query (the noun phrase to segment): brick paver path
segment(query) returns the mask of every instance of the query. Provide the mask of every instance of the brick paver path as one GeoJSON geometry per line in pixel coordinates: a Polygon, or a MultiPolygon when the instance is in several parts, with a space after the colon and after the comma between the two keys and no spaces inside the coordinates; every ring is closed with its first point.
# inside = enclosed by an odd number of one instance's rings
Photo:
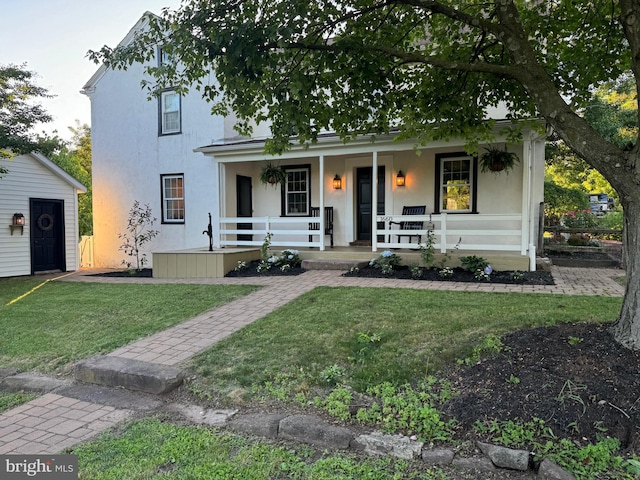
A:
{"type": "MultiPolygon", "coordinates": [[[[551,267],[556,286],[540,286],[439,282],[349,277],[342,277],[340,271],[310,271],[298,276],[285,277],[163,280],[159,279],[144,279],[144,283],[179,283],[246,284],[263,285],[261,289],[227,304],[217,307],[167,330],[134,342],[111,353],[116,356],[169,365],[176,365],[243,327],[318,286],[345,287],[353,286],[467,291],[535,293],[624,296],[624,288],[614,280],[624,274],[618,269],[590,269],[551,267]]],[[[0,454],[32,454],[55,453],[89,438],[131,416],[130,411],[49,393],[0,415],[0,454]]],[[[74,281],[117,283],[136,283],[141,279],[114,277],[94,277],[78,272],[63,279],[74,281]]]]}

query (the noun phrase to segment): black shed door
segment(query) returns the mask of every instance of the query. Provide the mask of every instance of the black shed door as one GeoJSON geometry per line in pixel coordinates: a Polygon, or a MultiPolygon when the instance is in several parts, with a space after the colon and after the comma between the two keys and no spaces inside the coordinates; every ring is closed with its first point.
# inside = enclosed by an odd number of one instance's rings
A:
{"type": "Polygon", "coordinates": [[[64,240],[64,202],[60,200],[52,200],[30,199],[30,208],[31,256],[32,273],[53,270],[66,271],[64,240]]]}

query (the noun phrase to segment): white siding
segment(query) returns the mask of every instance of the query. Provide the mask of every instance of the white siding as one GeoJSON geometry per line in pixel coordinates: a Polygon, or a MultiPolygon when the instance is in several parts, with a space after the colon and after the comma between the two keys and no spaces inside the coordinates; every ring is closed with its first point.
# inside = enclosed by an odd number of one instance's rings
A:
{"type": "Polygon", "coordinates": [[[0,158],[0,165],[7,167],[11,171],[0,180],[0,277],[31,275],[30,236],[29,222],[30,218],[30,198],[60,200],[64,201],[66,267],[69,272],[78,269],[77,245],[78,240],[77,203],[77,189],[72,185],[46,167],[30,154],[16,157],[11,161],[0,158]],[[15,229],[12,236],[10,226],[14,213],[22,213],[25,217],[24,235],[21,235],[19,229],[15,229]]]}
{"type": "Polygon", "coordinates": [[[202,233],[208,225],[208,212],[212,212],[217,188],[213,180],[213,161],[200,153],[193,153],[194,149],[224,136],[224,118],[211,115],[211,105],[202,100],[200,92],[194,91],[181,98],[181,134],[158,135],[158,99],[148,100],[146,91],[141,88],[140,82],[144,75],[142,65],[135,64],[126,71],[107,70],[95,81],[89,94],[91,100],[92,126],[94,247],[94,267],[122,267],[123,260],[131,260],[118,249],[123,242],[117,235],[126,232],[128,213],[134,201],[150,205],[154,217],[158,219],[153,228],[159,230],[159,234],[144,249],[151,267],[151,251],[193,248],[208,245],[208,238],[202,233]],[[160,174],[184,174],[185,224],[162,224],[160,174]]]}

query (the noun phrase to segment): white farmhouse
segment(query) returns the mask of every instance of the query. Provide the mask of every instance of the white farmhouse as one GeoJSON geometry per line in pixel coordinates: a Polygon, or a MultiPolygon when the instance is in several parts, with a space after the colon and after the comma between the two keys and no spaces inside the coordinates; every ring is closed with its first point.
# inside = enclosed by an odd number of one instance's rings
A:
{"type": "MultiPolygon", "coordinates": [[[[431,230],[438,253],[484,255],[498,269],[534,269],[544,174],[544,136],[533,130],[526,132],[522,144],[508,146],[499,135],[493,144],[515,154],[519,160],[509,174],[483,171],[477,157],[465,153],[463,139],[434,142],[416,151],[413,142],[395,142],[392,134],[372,142],[366,138],[345,144],[329,132],[308,149],[295,148],[275,158],[262,152],[268,131],[257,129],[254,138],[237,138],[233,129],[234,119],[211,115],[210,106],[195,90],[183,96],[168,88],[159,98],[149,100],[140,83],[144,78],[143,65],[137,64],[125,71],[100,68],[82,89],[91,99],[93,152],[94,264],[98,267],[119,267],[124,259],[118,234],[125,231],[128,211],[135,200],[150,205],[158,221],[153,227],[160,231],[147,250],[158,253],[181,252],[169,257],[154,254],[154,273],[171,276],[206,276],[205,268],[175,267],[184,253],[208,250],[208,214],[212,214],[211,243],[218,254],[256,251],[270,232],[274,248],[297,248],[301,257],[352,258],[389,248],[405,249],[407,255],[418,252],[418,245],[431,230]],[[259,181],[264,167],[270,163],[285,170],[285,181],[272,187],[259,181]]],[[[121,43],[129,43],[137,29],[145,28],[145,15],[121,43]]],[[[187,261],[199,265],[208,260],[198,257],[187,261]]],[[[494,118],[504,118],[504,112],[495,111],[494,118]]]]}

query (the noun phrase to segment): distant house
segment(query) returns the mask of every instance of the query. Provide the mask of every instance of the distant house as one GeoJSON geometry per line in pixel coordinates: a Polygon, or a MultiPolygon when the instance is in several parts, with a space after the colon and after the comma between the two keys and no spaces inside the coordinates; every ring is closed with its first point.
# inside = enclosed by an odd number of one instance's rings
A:
{"type": "Polygon", "coordinates": [[[10,171],[0,181],[0,277],[20,276],[52,271],[73,271],[79,267],[78,250],[78,193],[86,193],[86,188],[76,180],[44,156],[37,153],[32,153],[15,157],[11,160],[0,158],[0,166],[6,167],[10,171]]]}
{"type": "MultiPolygon", "coordinates": [[[[273,248],[296,248],[304,255],[365,255],[370,258],[382,249],[397,248],[417,253],[419,239],[424,240],[429,229],[433,232],[436,251],[483,255],[496,264],[522,269],[535,269],[539,216],[543,194],[545,137],[533,130],[526,131],[522,144],[508,145],[498,129],[509,124],[507,120],[497,121],[495,145],[505,146],[520,159],[509,175],[482,171],[477,157],[465,153],[463,139],[433,142],[416,151],[412,141],[397,142],[392,135],[377,138],[373,144],[367,137],[345,144],[329,131],[308,149],[295,147],[277,158],[264,154],[264,141],[270,133],[266,127],[256,130],[254,138],[237,138],[233,129],[234,118],[210,115],[210,107],[195,90],[183,96],[169,88],[155,101],[149,101],[140,84],[144,76],[142,64],[135,64],[125,71],[100,67],[82,89],[91,99],[92,116],[94,231],[95,241],[94,266],[119,267],[123,259],[118,234],[125,231],[128,210],[135,200],[149,204],[159,221],[154,227],[160,232],[149,248],[155,252],[201,249],[208,245],[207,228],[209,212],[212,217],[212,243],[216,249],[256,248],[262,245],[266,234],[271,232],[273,248]],[[274,187],[260,183],[261,170],[268,161],[284,169],[286,181],[274,187]],[[408,206],[419,206],[425,214],[411,217],[420,237],[398,236],[398,230],[408,225],[402,214],[408,206]],[[330,209],[332,216],[313,216],[330,209]],[[318,234],[331,226],[330,236],[318,234]]],[[[144,16],[120,44],[130,43],[135,31],[146,27],[144,16]]],[[[507,111],[493,113],[493,119],[506,118],[507,111]]]]}

